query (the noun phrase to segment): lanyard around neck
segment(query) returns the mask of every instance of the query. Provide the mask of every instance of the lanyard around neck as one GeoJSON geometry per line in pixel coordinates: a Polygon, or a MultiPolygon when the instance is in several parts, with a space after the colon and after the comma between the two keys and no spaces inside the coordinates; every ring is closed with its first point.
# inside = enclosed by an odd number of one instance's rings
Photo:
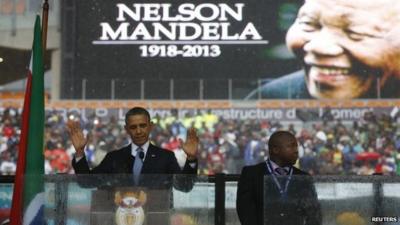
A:
{"type": "Polygon", "coordinates": [[[286,181],[284,189],[282,189],[282,187],[275,174],[274,173],[272,165],[269,159],[268,158],[266,165],[267,163],[267,168],[273,178],[274,182],[278,189],[281,196],[283,196],[287,194],[288,188],[290,182],[292,177],[293,171],[292,166],[289,171],[289,176],[287,180],[286,181]]]}

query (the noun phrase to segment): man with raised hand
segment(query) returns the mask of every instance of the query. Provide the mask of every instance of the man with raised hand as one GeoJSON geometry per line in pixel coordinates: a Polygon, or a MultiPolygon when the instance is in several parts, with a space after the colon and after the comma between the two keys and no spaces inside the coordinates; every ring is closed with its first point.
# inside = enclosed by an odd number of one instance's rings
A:
{"type": "Polygon", "coordinates": [[[74,121],[68,121],[67,125],[67,129],[69,133],[74,147],[76,151],[75,157],[73,158],[72,165],[76,174],[89,174],[93,173],[100,174],[118,173],[125,174],[134,174],[136,182],[140,174],[197,174],[197,154],[199,141],[195,128],[190,128],[187,133],[187,138],[185,142],[181,140],[181,145],[184,151],[187,155],[187,159],[183,169],[180,168],[173,152],[158,147],[150,143],[149,136],[153,128],[149,113],[146,109],[139,107],[134,107],[127,112],[125,116],[125,129],[132,141],[132,143],[117,150],[109,152],[98,166],[92,169],[89,168],[84,152],[87,141],[78,122],[74,121]]]}

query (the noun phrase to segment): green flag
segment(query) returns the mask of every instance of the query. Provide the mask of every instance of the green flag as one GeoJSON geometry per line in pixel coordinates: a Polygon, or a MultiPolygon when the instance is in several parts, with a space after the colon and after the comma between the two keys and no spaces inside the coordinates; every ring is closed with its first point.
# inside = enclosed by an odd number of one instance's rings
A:
{"type": "Polygon", "coordinates": [[[30,69],[32,73],[32,78],[29,115],[29,125],[27,137],[27,145],[25,160],[26,164],[25,167],[23,196],[24,210],[24,224],[41,224],[43,217],[44,195],[43,174],[44,176],[44,112],[44,72],[42,46],[41,34],[40,17],[37,15],[35,23],[33,48],[30,66],[30,69]]]}

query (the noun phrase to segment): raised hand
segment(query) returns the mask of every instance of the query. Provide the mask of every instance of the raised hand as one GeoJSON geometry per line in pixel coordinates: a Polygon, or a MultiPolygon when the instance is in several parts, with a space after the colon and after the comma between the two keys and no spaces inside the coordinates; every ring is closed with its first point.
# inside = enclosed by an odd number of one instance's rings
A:
{"type": "Polygon", "coordinates": [[[84,150],[86,145],[88,141],[84,136],[83,132],[78,121],[69,120],[66,124],[68,126],[66,127],[70,137],[73,145],[76,151],[76,153],[75,155],[77,158],[85,156],[84,155],[84,150]]]}
{"type": "Polygon", "coordinates": [[[189,128],[187,132],[187,137],[185,142],[183,143],[184,142],[180,139],[179,139],[181,146],[183,150],[187,155],[187,159],[191,161],[197,159],[197,155],[199,142],[199,139],[197,135],[196,129],[192,127],[193,128],[189,128]]]}

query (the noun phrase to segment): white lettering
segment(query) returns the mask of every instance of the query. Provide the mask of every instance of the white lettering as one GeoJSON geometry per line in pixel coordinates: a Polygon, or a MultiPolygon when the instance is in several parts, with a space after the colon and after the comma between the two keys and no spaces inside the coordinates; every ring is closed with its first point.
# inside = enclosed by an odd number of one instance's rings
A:
{"type": "Polygon", "coordinates": [[[143,4],[143,9],[144,11],[142,21],[158,21],[162,18],[161,17],[158,12],[160,8],[160,4],[143,4]]]}
{"type": "Polygon", "coordinates": [[[243,15],[242,15],[244,4],[242,3],[236,3],[235,5],[237,9],[235,12],[231,7],[224,3],[220,3],[222,4],[219,4],[221,11],[221,15],[219,20],[222,21],[228,21],[227,16],[226,18],[226,13],[227,13],[231,16],[238,21],[242,21],[243,15]]]}
{"type": "Polygon", "coordinates": [[[162,39],[160,35],[160,33],[161,33],[167,37],[167,38],[171,40],[175,40],[176,38],[176,23],[169,23],[170,29],[171,30],[169,30],[159,23],[153,23],[154,31],[154,40],[160,40],[162,39]]]}
{"type": "Polygon", "coordinates": [[[202,21],[211,21],[216,19],[219,15],[219,9],[216,5],[208,3],[198,5],[195,9],[195,12],[196,18],[202,21]],[[203,9],[210,9],[211,11],[211,15],[206,14],[206,16],[203,15],[202,12],[203,9]]]}
{"type": "Polygon", "coordinates": [[[221,30],[221,39],[224,40],[237,40],[239,36],[239,34],[237,34],[237,33],[231,36],[229,34],[229,29],[230,23],[222,23],[220,24],[222,29],[221,30]]]}
{"type": "Polygon", "coordinates": [[[166,21],[180,21],[181,16],[179,15],[174,16],[176,17],[170,17],[170,10],[171,4],[162,4],[162,11],[163,19],[161,20],[166,21]]]}
{"type": "Polygon", "coordinates": [[[243,9],[246,4],[240,3],[236,3],[234,8],[230,7],[228,4],[224,3],[217,4],[207,3],[196,5],[189,3],[180,4],[177,11],[177,15],[171,16],[171,4],[167,3],[160,4],[156,3],[147,3],[145,4],[135,3],[131,9],[127,5],[120,3],[116,4],[118,11],[118,15],[116,20],[122,22],[127,20],[127,16],[134,21],[191,21],[195,19],[206,22],[215,20],[224,21],[228,21],[228,15],[238,21],[242,21],[243,17],[243,9]]]}
{"type": "Polygon", "coordinates": [[[124,4],[119,3],[118,5],[117,3],[118,12],[118,16],[116,20],[119,21],[126,21],[126,19],[124,15],[126,14],[131,18],[136,21],[139,21],[141,17],[140,14],[140,4],[134,4],[134,7],[135,11],[133,11],[130,9],[124,4]]]}
{"type": "Polygon", "coordinates": [[[137,36],[143,36],[143,40],[152,40],[152,37],[143,23],[139,23],[132,33],[130,37],[131,40],[135,40],[138,39],[137,36]]]}
{"type": "Polygon", "coordinates": [[[117,40],[115,39],[123,40],[127,40],[128,38],[127,34],[127,30],[129,26],[129,23],[127,22],[123,23],[122,22],[116,31],[115,31],[112,29],[109,23],[100,23],[100,25],[102,28],[102,35],[100,38],[100,40],[117,40]]]}
{"type": "Polygon", "coordinates": [[[193,4],[186,3],[181,5],[178,8],[179,13],[181,14],[181,19],[179,20],[183,21],[188,22],[186,21],[191,21],[195,19],[194,11],[195,5],[193,4]],[[186,15],[187,15],[187,17],[183,16],[186,15]]]}
{"type": "Polygon", "coordinates": [[[252,36],[252,39],[255,40],[261,40],[262,38],[260,34],[259,34],[257,30],[251,22],[246,25],[246,26],[239,38],[241,40],[245,40],[247,39],[246,36],[252,36]]]}
{"type": "Polygon", "coordinates": [[[165,3],[161,4],[157,3],[136,3],[129,7],[125,4],[119,3],[116,4],[118,11],[116,21],[121,22],[117,27],[113,27],[107,22],[100,23],[101,33],[99,40],[104,41],[116,41],[120,40],[124,41],[131,40],[180,40],[184,41],[191,40],[262,40],[262,37],[252,22],[247,23],[243,30],[238,30],[237,25],[233,26],[229,20],[233,18],[235,21],[243,21],[243,15],[244,3],[235,3],[233,7],[225,3],[216,4],[210,3],[205,3],[196,5],[191,3],[185,3],[173,8],[170,3],[165,3]],[[137,23],[133,23],[129,20],[142,22],[137,23]],[[144,21],[154,21],[150,24],[144,21]],[[220,21],[229,21],[227,22],[218,22],[220,21]]]}
{"type": "Polygon", "coordinates": [[[179,27],[179,31],[180,35],[179,36],[179,40],[193,40],[197,38],[201,35],[201,26],[195,23],[181,23],[179,27]],[[189,29],[193,30],[192,34],[189,34],[189,29]]]}
{"type": "Polygon", "coordinates": [[[203,35],[202,39],[205,40],[218,40],[220,37],[219,33],[218,35],[218,30],[219,24],[217,23],[204,23],[200,24],[203,26],[203,35]]]}

